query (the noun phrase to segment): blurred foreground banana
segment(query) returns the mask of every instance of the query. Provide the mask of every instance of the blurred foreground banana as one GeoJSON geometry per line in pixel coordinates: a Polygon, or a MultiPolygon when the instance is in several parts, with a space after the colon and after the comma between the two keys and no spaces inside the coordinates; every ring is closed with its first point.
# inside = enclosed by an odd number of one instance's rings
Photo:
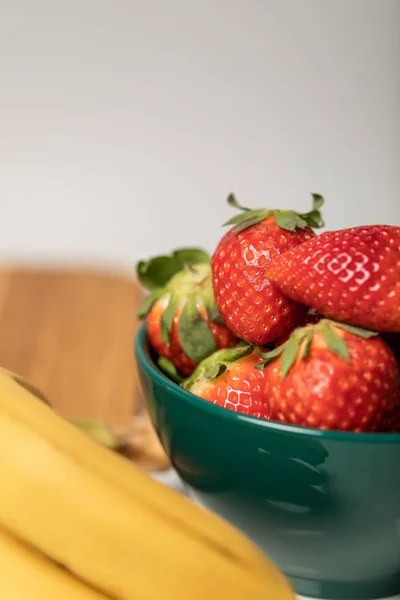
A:
{"type": "MultiPolygon", "coordinates": [[[[216,600],[225,595],[232,600],[294,600],[294,594],[281,572],[262,555],[251,542],[226,522],[194,505],[187,499],[148,477],[123,458],[98,444],[58,415],[8,372],[0,370],[0,460],[2,476],[2,490],[0,496],[0,526],[53,561],[65,567],[70,574],[87,584],[86,593],[95,593],[90,587],[112,600],[146,600],[162,598],[166,600],[216,600]]],[[[27,587],[27,599],[33,599],[27,587]]],[[[62,592],[54,598],[63,598],[62,592]]]]}
{"type": "Polygon", "coordinates": [[[107,600],[106,596],[90,588],[47,559],[13,538],[3,530],[0,530],[0,583],[1,597],[5,600],[107,600]]]}

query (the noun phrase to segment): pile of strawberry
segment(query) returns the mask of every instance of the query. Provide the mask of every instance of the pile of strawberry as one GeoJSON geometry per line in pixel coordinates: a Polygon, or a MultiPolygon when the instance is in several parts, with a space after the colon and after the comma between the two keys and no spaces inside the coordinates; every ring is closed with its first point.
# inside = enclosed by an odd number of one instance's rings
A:
{"type": "Polygon", "coordinates": [[[362,226],[316,234],[314,229],[324,226],[320,211],[324,199],[314,193],[312,210],[304,215],[288,210],[247,209],[239,205],[232,194],[227,202],[240,212],[224,224],[232,226],[220,241],[211,257],[203,249],[189,248],[176,251],[171,255],[152,258],[137,265],[138,279],[150,292],[139,312],[138,317],[146,320],[148,339],[160,368],[181,386],[208,401],[247,415],[309,427],[364,432],[400,432],[400,227],[385,225],[362,226]]]}

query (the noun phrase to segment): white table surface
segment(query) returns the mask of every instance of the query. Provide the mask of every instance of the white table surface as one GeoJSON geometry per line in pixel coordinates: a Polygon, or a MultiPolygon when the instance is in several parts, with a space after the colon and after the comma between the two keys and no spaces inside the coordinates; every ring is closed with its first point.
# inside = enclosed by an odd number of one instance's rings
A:
{"type": "MultiPolygon", "coordinates": [[[[154,479],[156,479],[165,485],[174,489],[183,494],[187,496],[187,491],[185,485],[177,475],[175,471],[171,469],[170,471],[159,473],[153,474],[154,479]]],[[[400,600],[400,595],[397,595],[390,598],[380,599],[381,600],[400,600]]],[[[298,596],[298,600],[315,600],[315,598],[310,598],[302,596],[298,596]]]]}

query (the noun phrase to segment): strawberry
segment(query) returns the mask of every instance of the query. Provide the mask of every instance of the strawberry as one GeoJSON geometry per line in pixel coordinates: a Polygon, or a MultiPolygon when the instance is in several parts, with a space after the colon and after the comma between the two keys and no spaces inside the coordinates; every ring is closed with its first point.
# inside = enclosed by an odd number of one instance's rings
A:
{"type": "Polygon", "coordinates": [[[271,419],[301,426],[361,432],[400,431],[399,369],[393,353],[377,333],[324,319],[318,323],[297,329],[285,344],[264,355],[266,361],[255,368],[265,369],[265,394],[268,399],[271,419]]]}
{"type": "Polygon", "coordinates": [[[400,227],[383,225],[357,227],[335,231],[325,232],[282,254],[267,266],[266,273],[269,280],[283,293],[294,301],[306,304],[329,318],[380,332],[395,332],[400,330],[400,227]]]}
{"type": "Polygon", "coordinates": [[[220,350],[203,360],[191,376],[180,385],[186,389],[207,401],[233,411],[256,417],[268,418],[269,410],[264,393],[265,381],[264,371],[255,369],[255,365],[259,364],[264,360],[251,345],[242,342],[233,348],[220,350]]]}
{"type": "Polygon", "coordinates": [[[146,318],[147,333],[150,345],[158,355],[158,364],[170,377],[178,381],[192,373],[198,363],[218,349],[235,345],[238,341],[234,335],[222,322],[216,306],[212,287],[210,257],[204,250],[192,249],[177,250],[170,256],[155,257],[146,262],[142,261],[137,264],[137,275],[140,282],[152,292],[145,300],[136,315],[141,319],[146,318]]]}
{"type": "Polygon", "coordinates": [[[302,320],[308,309],[304,306],[289,299],[270,283],[264,273],[270,261],[280,254],[315,236],[311,226],[318,227],[323,226],[319,209],[323,203],[323,197],[313,193],[313,208],[309,213],[299,214],[292,211],[259,209],[251,210],[240,206],[233,195],[228,196],[228,203],[243,212],[224,223],[234,225],[221,239],[212,257],[213,286],[217,305],[222,318],[233,332],[240,338],[258,346],[268,343],[292,329],[302,320]]]}

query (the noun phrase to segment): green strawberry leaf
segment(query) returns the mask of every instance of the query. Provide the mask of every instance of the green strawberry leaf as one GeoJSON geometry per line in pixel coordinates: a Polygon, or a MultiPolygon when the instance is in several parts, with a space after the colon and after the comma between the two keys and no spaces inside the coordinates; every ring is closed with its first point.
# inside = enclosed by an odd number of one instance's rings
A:
{"type": "Polygon", "coordinates": [[[261,357],[265,359],[265,360],[255,366],[256,369],[261,370],[265,369],[271,363],[279,356],[284,352],[290,340],[290,338],[286,342],[275,348],[266,352],[262,352],[260,348],[257,349],[258,353],[261,357]]]}
{"type": "Polygon", "coordinates": [[[171,278],[174,275],[182,269],[182,264],[178,258],[171,256],[158,256],[146,261],[141,261],[137,264],[136,271],[137,276],[141,284],[146,288],[150,290],[154,290],[165,286],[171,278]]]}
{"type": "Polygon", "coordinates": [[[178,294],[172,293],[169,299],[168,305],[166,307],[161,317],[161,335],[163,343],[168,343],[170,334],[172,329],[173,321],[174,317],[179,306],[181,300],[178,294]]]}
{"type": "Polygon", "coordinates": [[[316,211],[324,205],[324,199],[320,194],[314,193],[312,194],[313,202],[313,211],[316,211]]]}
{"type": "Polygon", "coordinates": [[[230,348],[226,348],[220,351],[219,352],[219,359],[224,362],[229,363],[244,357],[252,353],[254,349],[253,345],[243,341],[241,341],[236,345],[230,348]]]}
{"type": "Polygon", "coordinates": [[[268,366],[274,361],[274,358],[272,357],[270,358],[268,358],[263,361],[262,362],[255,365],[254,368],[258,370],[263,370],[268,366]]]}
{"type": "Polygon", "coordinates": [[[158,366],[169,378],[177,383],[182,383],[183,379],[178,373],[175,367],[171,361],[164,357],[159,357],[158,362],[157,361],[158,366]]]}
{"type": "Polygon", "coordinates": [[[191,375],[181,383],[181,386],[190,390],[195,383],[203,378],[213,379],[219,376],[228,369],[231,363],[244,357],[252,353],[254,349],[253,345],[246,343],[248,342],[241,341],[235,347],[221,349],[216,351],[209,356],[202,360],[191,375]]]}
{"type": "Polygon", "coordinates": [[[313,337],[313,333],[310,329],[306,334],[306,339],[305,344],[303,348],[301,356],[301,360],[302,360],[306,359],[310,351],[313,337]]]}
{"type": "Polygon", "coordinates": [[[308,225],[312,228],[320,228],[324,227],[325,224],[321,216],[318,212],[312,211],[306,215],[303,215],[308,225]]]}
{"type": "Polygon", "coordinates": [[[284,379],[289,372],[295,361],[298,354],[300,345],[305,338],[306,342],[301,354],[301,359],[306,358],[310,350],[313,336],[313,330],[309,326],[296,329],[286,342],[270,351],[265,353],[258,350],[261,357],[265,358],[264,362],[259,363],[255,368],[262,370],[272,363],[277,357],[281,355],[281,378],[284,379]]]}
{"type": "Polygon", "coordinates": [[[268,212],[264,209],[256,209],[254,210],[248,210],[240,214],[234,216],[224,223],[223,226],[229,225],[240,224],[248,220],[257,219],[257,223],[268,216],[268,212]]]}
{"type": "Polygon", "coordinates": [[[238,203],[236,198],[232,192],[228,197],[227,199],[227,203],[232,207],[238,209],[242,211],[247,211],[252,210],[242,206],[238,203]]]}
{"type": "Polygon", "coordinates": [[[269,352],[263,352],[259,349],[258,348],[258,353],[261,357],[269,359],[270,358],[275,358],[279,356],[284,350],[287,346],[289,341],[290,341],[290,337],[287,341],[273,349],[268,351],[269,352]]]}
{"type": "Polygon", "coordinates": [[[302,214],[292,210],[249,209],[240,205],[233,194],[229,195],[227,200],[229,205],[243,212],[234,216],[224,223],[224,226],[229,225],[236,225],[233,230],[236,233],[260,222],[273,213],[276,223],[278,226],[289,231],[294,231],[298,228],[303,229],[308,226],[317,228],[325,226],[319,210],[324,205],[324,198],[319,194],[313,193],[312,196],[313,201],[312,206],[312,210],[307,213],[302,214]]]}
{"type": "Polygon", "coordinates": [[[202,248],[191,247],[174,250],[170,256],[166,255],[153,257],[146,261],[138,261],[136,268],[136,274],[141,284],[147,289],[152,290],[165,286],[175,274],[181,271],[185,265],[202,264],[210,262],[210,255],[202,248]]]}
{"type": "Polygon", "coordinates": [[[245,219],[240,223],[235,226],[233,230],[236,233],[243,231],[243,230],[259,223],[266,218],[266,214],[261,215],[261,214],[258,215],[248,219],[245,219]]]}
{"type": "Polygon", "coordinates": [[[147,296],[137,311],[136,315],[138,319],[142,319],[146,316],[157,299],[161,297],[165,292],[163,288],[157,289],[147,296]]]}
{"type": "Polygon", "coordinates": [[[221,363],[216,363],[211,365],[204,369],[203,376],[208,379],[214,379],[218,377],[227,371],[227,366],[225,364],[221,363]]]}
{"type": "Polygon", "coordinates": [[[189,296],[181,314],[178,325],[178,334],[182,348],[186,355],[197,364],[216,350],[216,343],[212,333],[207,324],[198,312],[194,295],[189,296]]]}
{"type": "Polygon", "coordinates": [[[208,252],[200,248],[184,248],[173,251],[173,257],[180,261],[182,267],[186,264],[201,264],[210,262],[210,256],[208,252]]]}
{"type": "Polygon", "coordinates": [[[346,342],[335,332],[328,322],[320,327],[320,331],[323,336],[326,343],[329,349],[338,356],[348,361],[350,360],[350,356],[346,342]]]}
{"type": "Polygon", "coordinates": [[[314,193],[312,196],[313,202],[312,206],[312,210],[307,213],[301,214],[300,215],[301,218],[304,219],[309,226],[315,228],[319,228],[324,227],[325,224],[323,220],[319,209],[324,205],[324,198],[319,194],[314,193]]]}
{"type": "Polygon", "coordinates": [[[282,228],[290,231],[294,231],[298,228],[304,229],[307,225],[307,221],[302,218],[299,214],[293,211],[285,210],[278,210],[274,211],[275,221],[278,226],[282,228]]]}
{"type": "Polygon", "coordinates": [[[292,335],[289,339],[287,344],[282,354],[281,361],[281,379],[283,380],[286,376],[290,370],[294,363],[298,353],[299,346],[302,340],[302,335],[292,335]]]}
{"type": "Polygon", "coordinates": [[[306,221],[309,226],[314,228],[322,227],[324,224],[321,218],[319,211],[309,211],[311,212],[306,215],[306,221]]]}
{"type": "Polygon", "coordinates": [[[251,226],[260,222],[268,216],[272,212],[265,209],[252,209],[246,208],[240,205],[233,194],[229,194],[227,201],[229,205],[243,212],[232,217],[223,224],[223,226],[232,225],[236,225],[233,230],[236,234],[237,233],[251,226]]]}
{"type": "Polygon", "coordinates": [[[331,323],[339,328],[340,328],[353,334],[363,338],[366,339],[376,336],[380,335],[379,334],[378,332],[372,331],[342,323],[334,321],[331,323]]]}

